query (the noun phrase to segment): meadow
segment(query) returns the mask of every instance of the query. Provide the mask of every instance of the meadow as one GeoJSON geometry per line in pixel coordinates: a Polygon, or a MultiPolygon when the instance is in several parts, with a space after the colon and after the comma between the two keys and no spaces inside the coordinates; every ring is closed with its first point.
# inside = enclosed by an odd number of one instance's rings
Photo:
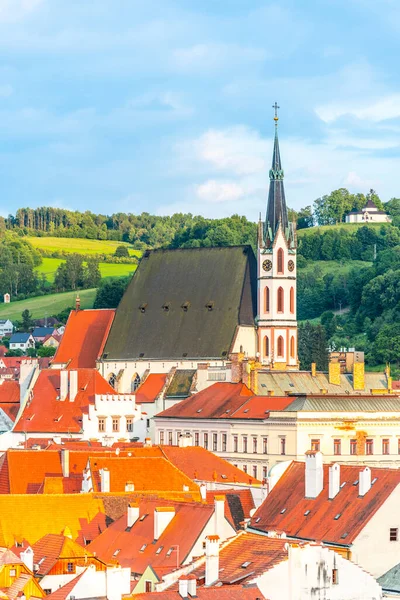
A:
{"type": "Polygon", "coordinates": [[[122,242],[107,240],[94,240],[82,238],[41,237],[28,236],[27,239],[34,247],[40,250],[45,250],[49,252],[61,252],[85,254],[114,254],[117,247],[122,245],[128,248],[130,256],[141,256],[141,252],[132,248],[130,244],[122,242]]]}
{"type": "Polygon", "coordinates": [[[67,308],[74,308],[77,293],[81,300],[81,308],[92,308],[97,291],[95,288],[84,290],[41,296],[19,301],[15,301],[8,304],[0,303],[0,319],[8,318],[12,320],[21,320],[21,313],[27,309],[32,313],[33,318],[37,319],[56,314],[67,308]]]}
{"type": "Polygon", "coordinates": [[[331,273],[334,275],[344,275],[349,273],[354,268],[364,268],[372,265],[372,262],[356,260],[326,261],[313,261],[309,260],[304,268],[298,268],[298,274],[301,278],[302,274],[313,272],[315,268],[319,269],[322,276],[326,275],[327,273],[331,273]]]}
{"type": "MultiPolygon", "coordinates": [[[[123,264],[103,263],[99,263],[100,271],[102,278],[117,277],[122,277],[132,275],[138,266],[135,264],[123,264]]],[[[48,258],[44,257],[41,264],[35,269],[40,275],[42,274],[46,275],[46,279],[49,283],[53,283],[56,271],[59,266],[63,261],[62,259],[54,258],[48,258]]]]}
{"type": "Polygon", "coordinates": [[[348,232],[352,233],[356,231],[361,227],[363,227],[366,225],[370,228],[379,229],[383,226],[390,224],[388,223],[367,223],[369,224],[361,223],[342,223],[334,225],[315,226],[308,228],[296,230],[299,237],[314,234],[316,231],[322,234],[327,231],[332,230],[344,229],[348,232]]]}

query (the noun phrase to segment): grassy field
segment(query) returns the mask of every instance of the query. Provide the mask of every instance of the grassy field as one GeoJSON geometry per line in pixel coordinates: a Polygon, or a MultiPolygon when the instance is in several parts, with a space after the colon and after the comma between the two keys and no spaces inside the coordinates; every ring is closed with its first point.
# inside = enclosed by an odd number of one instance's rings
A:
{"type": "MultiPolygon", "coordinates": [[[[342,223],[338,225],[315,226],[310,228],[300,229],[296,232],[299,237],[307,235],[311,235],[317,231],[321,234],[329,230],[344,229],[349,232],[353,232],[362,227],[366,225],[363,223],[342,223]]],[[[389,225],[389,223],[369,223],[367,226],[374,229],[379,228],[383,225],[384,226],[389,225]]]]}
{"type": "Polygon", "coordinates": [[[122,242],[103,240],[94,240],[78,238],[41,237],[29,237],[26,239],[31,243],[33,247],[53,252],[57,251],[62,252],[85,254],[114,254],[117,247],[121,245],[127,246],[131,256],[140,256],[141,252],[133,249],[129,244],[122,242]]]}
{"type": "MultiPolygon", "coordinates": [[[[127,276],[133,274],[137,267],[135,264],[119,264],[99,263],[99,266],[102,278],[127,276]]],[[[51,283],[54,281],[55,274],[58,267],[63,261],[62,259],[52,258],[43,258],[42,264],[35,269],[40,274],[45,274],[47,281],[51,283]]]]}
{"type": "MultiPolygon", "coordinates": [[[[20,301],[11,302],[10,304],[0,303],[0,318],[8,318],[12,320],[21,319],[21,313],[26,309],[30,310],[34,319],[42,318],[56,314],[69,307],[75,307],[75,300],[78,293],[75,291],[37,297],[20,301]]],[[[96,289],[79,290],[79,294],[81,301],[81,308],[92,308],[96,293],[96,289]]]]}
{"type": "Polygon", "coordinates": [[[301,278],[301,275],[314,270],[315,267],[320,268],[323,276],[328,273],[332,273],[333,275],[342,274],[347,274],[351,269],[356,268],[362,268],[371,266],[372,262],[352,260],[341,261],[308,261],[306,268],[298,269],[298,274],[301,278]]]}

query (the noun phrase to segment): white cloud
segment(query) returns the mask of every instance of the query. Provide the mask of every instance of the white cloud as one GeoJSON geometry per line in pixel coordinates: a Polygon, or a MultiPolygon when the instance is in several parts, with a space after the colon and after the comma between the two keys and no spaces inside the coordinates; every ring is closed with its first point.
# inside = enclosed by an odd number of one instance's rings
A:
{"type": "Polygon", "coordinates": [[[268,57],[267,53],[264,49],[242,46],[237,44],[207,43],[200,43],[189,47],[179,48],[173,51],[172,56],[172,63],[177,69],[184,70],[203,70],[207,71],[224,68],[233,68],[237,69],[238,66],[249,63],[259,63],[264,61],[268,57]]]}
{"type": "Polygon", "coordinates": [[[0,0],[0,22],[10,22],[19,20],[23,18],[31,13],[42,4],[43,4],[44,0],[0,0]]]}
{"type": "Polygon", "coordinates": [[[365,179],[361,177],[355,172],[351,170],[347,175],[343,181],[343,185],[352,188],[362,191],[367,190],[373,188],[377,185],[378,181],[371,179],[365,179]]]}
{"type": "Polygon", "coordinates": [[[215,203],[236,201],[245,195],[245,190],[241,185],[234,181],[227,181],[209,180],[204,183],[196,187],[196,194],[199,199],[208,202],[215,203]]]}
{"type": "Polygon", "coordinates": [[[347,104],[343,103],[332,103],[318,106],[315,111],[319,118],[326,123],[330,123],[344,116],[351,116],[361,120],[371,121],[376,123],[387,120],[400,117],[400,94],[392,94],[383,98],[371,101],[367,104],[363,102],[354,102],[347,104]]]}
{"type": "Polygon", "coordinates": [[[10,97],[13,93],[13,87],[9,84],[3,84],[5,85],[0,85],[0,98],[5,98],[10,97]]]}

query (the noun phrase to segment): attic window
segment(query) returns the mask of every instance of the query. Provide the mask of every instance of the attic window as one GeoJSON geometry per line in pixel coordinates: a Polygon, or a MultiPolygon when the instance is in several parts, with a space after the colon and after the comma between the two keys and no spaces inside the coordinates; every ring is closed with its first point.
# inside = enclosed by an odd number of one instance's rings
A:
{"type": "Polygon", "coordinates": [[[206,304],[206,307],[208,311],[212,311],[214,307],[214,303],[215,302],[211,301],[206,304]]]}
{"type": "Polygon", "coordinates": [[[286,508],[283,508],[280,512],[280,514],[284,514],[286,512],[286,508]]]}
{"type": "Polygon", "coordinates": [[[145,548],[146,550],[147,544],[143,544],[140,549],[140,552],[144,552],[145,548]]]}
{"type": "Polygon", "coordinates": [[[114,558],[115,557],[119,554],[121,549],[116,549],[114,553],[113,554],[114,558]]]}
{"type": "Polygon", "coordinates": [[[294,388],[295,387],[293,383],[289,383],[289,386],[294,388]]]}
{"type": "Polygon", "coordinates": [[[145,519],[148,515],[148,513],[143,514],[140,518],[140,521],[144,521],[145,519]]]}
{"type": "Polygon", "coordinates": [[[227,408],[226,413],[229,413],[230,411],[230,409],[228,409],[227,408]]]}
{"type": "Polygon", "coordinates": [[[145,313],[147,307],[147,303],[141,303],[139,307],[139,309],[141,313],[145,313]]]}
{"type": "Polygon", "coordinates": [[[247,409],[244,410],[244,413],[250,412],[249,411],[248,407],[247,409]]]}
{"type": "Polygon", "coordinates": [[[375,482],[376,482],[378,478],[376,477],[371,481],[371,485],[375,484],[375,482]]]}
{"type": "Polygon", "coordinates": [[[227,476],[225,474],[221,474],[221,478],[226,479],[227,479],[227,476]]]}
{"type": "Polygon", "coordinates": [[[339,520],[340,516],[341,518],[341,513],[339,513],[335,515],[334,520],[339,520]]]}
{"type": "Polygon", "coordinates": [[[27,421],[31,421],[34,417],[36,415],[32,414],[31,416],[26,418],[27,421]]]}
{"type": "Polygon", "coordinates": [[[246,568],[250,566],[251,562],[252,561],[248,561],[244,562],[241,566],[241,568],[246,568]]]}
{"type": "Polygon", "coordinates": [[[156,553],[157,555],[160,554],[163,549],[163,546],[161,546],[157,549],[156,553]]]}
{"type": "MultiPolygon", "coordinates": [[[[103,353],[103,359],[107,359],[107,358],[109,354],[108,351],[107,353],[103,353]]],[[[59,389],[58,387],[57,389],[59,389]]]]}
{"type": "Polygon", "coordinates": [[[61,415],[55,418],[54,419],[55,422],[59,422],[62,418],[63,415],[61,415]]]}
{"type": "Polygon", "coordinates": [[[265,383],[263,383],[262,382],[261,387],[266,388],[267,387],[265,383]]]}
{"type": "Polygon", "coordinates": [[[309,515],[311,511],[309,510],[307,510],[304,512],[304,516],[308,516],[309,515]]]}
{"type": "Polygon", "coordinates": [[[188,302],[184,302],[181,306],[181,308],[182,308],[184,312],[188,312],[189,306],[190,306],[190,302],[186,301],[188,302]]]}

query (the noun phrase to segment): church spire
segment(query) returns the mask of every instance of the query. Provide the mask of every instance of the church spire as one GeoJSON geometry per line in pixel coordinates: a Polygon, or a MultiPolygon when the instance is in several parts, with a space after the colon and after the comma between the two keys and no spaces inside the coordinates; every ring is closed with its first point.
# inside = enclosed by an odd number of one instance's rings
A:
{"type": "Polygon", "coordinates": [[[275,113],[274,119],[275,123],[275,136],[271,170],[269,171],[270,183],[266,219],[266,228],[272,232],[272,236],[274,237],[279,223],[281,223],[285,236],[289,226],[283,181],[284,173],[282,169],[279,147],[278,134],[278,116],[277,112],[279,108],[276,102],[273,106],[275,113]]]}

